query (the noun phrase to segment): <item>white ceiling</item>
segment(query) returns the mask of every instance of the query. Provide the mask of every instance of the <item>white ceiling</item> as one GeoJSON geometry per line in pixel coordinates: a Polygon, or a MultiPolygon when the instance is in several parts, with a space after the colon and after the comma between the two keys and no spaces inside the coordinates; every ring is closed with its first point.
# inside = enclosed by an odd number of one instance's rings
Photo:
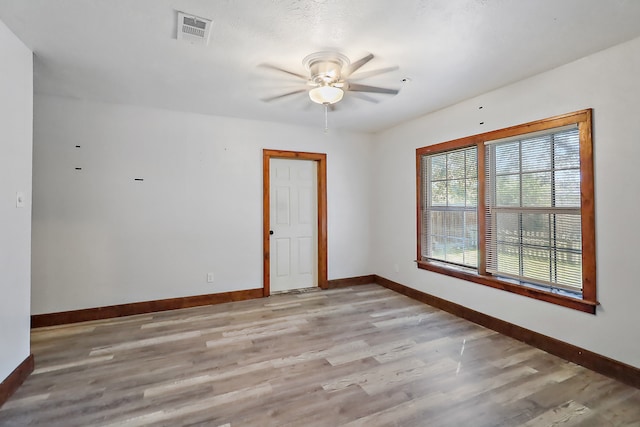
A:
{"type": "Polygon", "coordinates": [[[397,96],[373,95],[382,102],[370,103],[347,94],[336,110],[329,113],[330,128],[374,132],[569,62],[640,35],[640,0],[210,0],[0,0],[0,18],[35,54],[35,92],[76,98],[320,127],[324,125],[323,106],[312,104],[304,94],[266,103],[259,98],[290,89],[291,81],[286,75],[256,67],[264,62],[305,74],[302,58],[319,50],[337,50],[355,60],[370,52],[376,57],[359,71],[398,65],[399,70],[359,82],[402,89],[397,96]],[[176,39],[177,10],[214,20],[210,43],[207,47],[186,44],[176,39]],[[406,76],[411,82],[401,83],[406,76]]]}

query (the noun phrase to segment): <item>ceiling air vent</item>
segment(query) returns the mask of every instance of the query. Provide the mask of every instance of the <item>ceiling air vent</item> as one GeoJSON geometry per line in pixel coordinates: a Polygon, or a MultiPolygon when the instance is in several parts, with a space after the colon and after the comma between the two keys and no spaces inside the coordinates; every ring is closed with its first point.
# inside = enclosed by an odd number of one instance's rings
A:
{"type": "Polygon", "coordinates": [[[178,12],[177,35],[177,39],[189,42],[193,44],[208,45],[210,32],[212,21],[204,18],[186,14],[182,12],[178,12]]]}

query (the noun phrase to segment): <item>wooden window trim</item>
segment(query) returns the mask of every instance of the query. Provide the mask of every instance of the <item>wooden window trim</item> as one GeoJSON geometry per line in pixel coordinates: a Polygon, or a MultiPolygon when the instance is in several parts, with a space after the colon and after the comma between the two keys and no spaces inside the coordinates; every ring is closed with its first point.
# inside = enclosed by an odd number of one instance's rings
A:
{"type": "Polygon", "coordinates": [[[594,181],[592,131],[592,109],[587,109],[575,112],[488,132],[416,149],[417,251],[417,267],[423,269],[544,301],[592,314],[596,313],[597,302],[596,285],[594,181]],[[578,299],[547,291],[520,285],[494,276],[486,272],[486,243],[485,198],[486,184],[484,142],[504,138],[565,126],[577,123],[579,129],[580,139],[581,204],[582,248],[582,269],[583,277],[582,298],[578,299]],[[477,272],[448,266],[444,263],[422,260],[422,189],[421,160],[422,156],[471,147],[477,146],[478,172],[478,245],[480,253],[477,272]]]}

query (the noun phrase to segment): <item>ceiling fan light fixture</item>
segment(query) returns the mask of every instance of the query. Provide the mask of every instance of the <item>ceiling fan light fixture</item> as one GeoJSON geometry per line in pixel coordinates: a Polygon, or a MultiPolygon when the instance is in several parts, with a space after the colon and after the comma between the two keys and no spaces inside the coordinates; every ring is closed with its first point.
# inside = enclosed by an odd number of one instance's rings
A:
{"type": "Polygon", "coordinates": [[[344,94],[343,90],[337,87],[327,85],[325,86],[321,86],[314,88],[309,91],[309,96],[312,101],[319,104],[334,104],[342,100],[344,94]]]}

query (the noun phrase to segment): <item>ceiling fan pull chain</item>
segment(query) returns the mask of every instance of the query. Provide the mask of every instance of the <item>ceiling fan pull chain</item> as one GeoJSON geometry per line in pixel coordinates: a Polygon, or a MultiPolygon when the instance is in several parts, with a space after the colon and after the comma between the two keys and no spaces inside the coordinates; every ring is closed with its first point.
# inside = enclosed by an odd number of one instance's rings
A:
{"type": "Polygon", "coordinates": [[[324,133],[327,133],[328,131],[328,103],[326,103],[324,104],[325,116],[325,122],[324,133]]]}

